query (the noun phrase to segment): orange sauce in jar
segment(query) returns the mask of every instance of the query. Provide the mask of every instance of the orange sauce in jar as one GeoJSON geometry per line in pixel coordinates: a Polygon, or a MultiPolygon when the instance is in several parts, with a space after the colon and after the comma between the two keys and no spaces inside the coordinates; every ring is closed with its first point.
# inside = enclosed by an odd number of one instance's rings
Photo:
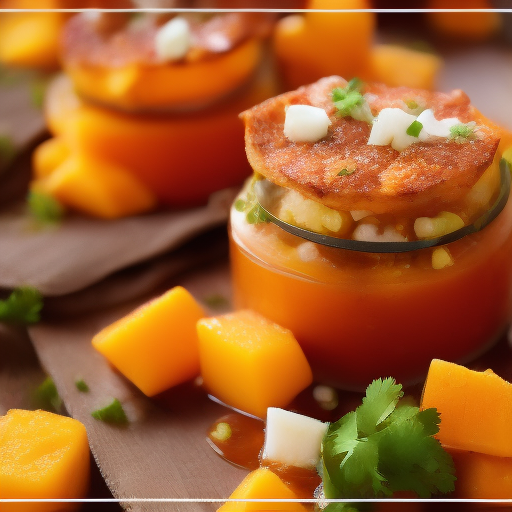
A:
{"type": "Polygon", "coordinates": [[[433,357],[462,363],[478,355],[499,337],[509,320],[511,307],[512,202],[509,202],[497,218],[482,230],[448,245],[454,264],[441,269],[432,268],[432,248],[396,254],[374,254],[327,247],[309,242],[287,233],[272,223],[247,224],[240,212],[232,211],[231,232],[231,257],[236,308],[251,308],[292,331],[304,350],[317,381],[347,389],[362,390],[375,378],[392,376],[404,384],[417,383],[425,374],[433,357]],[[298,248],[305,243],[309,244],[306,262],[298,248]]]}

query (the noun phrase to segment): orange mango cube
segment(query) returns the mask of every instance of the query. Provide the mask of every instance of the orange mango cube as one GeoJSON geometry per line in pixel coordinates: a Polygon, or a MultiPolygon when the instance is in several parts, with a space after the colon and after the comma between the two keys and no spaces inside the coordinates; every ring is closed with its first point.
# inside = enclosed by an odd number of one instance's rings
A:
{"type": "Polygon", "coordinates": [[[204,310],[184,288],[178,286],[135,310],[123,318],[106,327],[93,338],[92,344],[115,367],[147,396],[153,396],[171,387],[196,377],[199,373],[199,355],[196,328],[197,321],[204,316],[204,310]]]}
{"type": "Polygon", "coordinates": [[[163,203],[173,207],[189,207],[206,203],[212,192],[240,184],[251,173],[244,149],[244,128],[237,116],[241,111],[270,97],[277,93],[272,76],[262,76],[244,91],[234,96],[228,103],[195,112],[167,114],[144,114],[134,115],[103,108],[84,102],[74,93],[72,83],[65,77],[60,77],[48,89],[45,101],[45,112],[47,124],[54,135],[64,136],[73,154],[83,154],[102,162],[115,164],[129,171],[163,203]]]}
{"type": "Polygon", "coordinates": [[[435,359],[431,363],[423,392],[421,404],[422,409],[434,407],[439,411],[441,419],[439,432],[436,436],[442,444],[454,449],[471,451],[503,457],[512,457],[512,385],[489,370],[481,372],[471,370],[459,365],[435,359]]]}
{"type": "Polygon", "coordinates": [[[457,480],[455,484],[455,497],[463,499],[512,499],[512,457],[499,457],[473,452],[454,450],[449,450],[455,465],[457,480]]]}
{"type": "Polygon", "coordinates": [[[425,7],[427,8],[426,17],[431,28],[441,35],[450,36],[453,38],[475,41],[485,40],[495,34],[500,30],[502,23],[500,13],[490,11],[494,6],[492,1],[486,0],[451,0],[449,3],[444,0],[428,0],[425,7]],[[489,10],[486,12],[439,12],[440,9],[448,9],[474,9],[489,10]]]}
{"type": "Polygon", "coordinates": [[[394,87],[404,86],[414,88],[418,88],[431,90],[434,89],[436,77],[442,65],[442,59],[434,54],[418,51],[395,45],[380,44],[373,47],[371,51],[371,66],[372,80],[378,81],[394,87]]]}
{"type": "MultiPolygon", "coordinates": [[[[83,424],[74,419],[43,411],[10,410],[5,416],[0,417],[0,499],[76,499],[85,497],[89,484],[90,456],[86,430],[83,424]]],[[[3,512],[49,512],[58,510],[74,510],[78,505],[71,503],[57,504],[48,502],[41,503],[1,503],[0,508],[3,512]]]]}
{"type": "Polygon", "coordinates": [[[104,219],[113,219],[147,212],[153,209],[157,204],[156,196],[133,175],[127,170],[120,166],[80,155],[76,155],[67,159],[45,179],[39,183],[42,189],[65,205],[87,214],[104,219]]]}
{"type": "Polygon", "coordinates": [[[54,170],[64,162],[70,155],[70,150],[68,144],[64,141],[62,137],[55,137],[47,140],[40,144],[34,151],[32,158],[32,164],[34,175],[37,179],[45,178],[52,174],[54,170]]]}
{"type": "MultiPolygon", "coordinates": [[[[300,14],[284,17],[277,23],[274,35],[274,48],[283,70],[286,87],[292,89],[315,81],[325,76],[337,74],[349,79],[355,76],[366,78],[375,23],[375,14],[368,12],[309,12],[304,15],[300,14]]],[[[307,9],[367,9],[371,7],[369,0],[347,0],[341,3],[337,0],[310,0],[307,5],[307,9]]]]}
{"type": "MultiPolygon", "coordinates": [[[[297,499],[297,496],[278,476],[268,469],[264,468],[260,468],[250,473],[241,483],[230,496],[230,499],[297,499]]],[[[237,512],[281,511],[306,512],[307,509],[299,503],[289,502],[280,503],[280,502],[227,502],[219,508],[217,512],[237,512]]]]}
{"type": "Polygon", "coordinates": [[[209,392],[222,401],[231,406],[264,419],[268,407],[284,407],[300,392],[312,383],[312,372],[303,352],[291,331],[280,326],[251,311],[241,311],[221,316],[204,319],[198,322],[198,327],[201,372],[205,386],[209,392]]]}

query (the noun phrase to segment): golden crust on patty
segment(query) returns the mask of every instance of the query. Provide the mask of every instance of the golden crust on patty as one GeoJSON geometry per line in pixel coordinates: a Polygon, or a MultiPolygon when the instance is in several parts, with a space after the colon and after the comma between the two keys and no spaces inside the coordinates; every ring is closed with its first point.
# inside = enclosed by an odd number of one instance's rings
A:
{"type": "MultiPolygon", "coordinates": [[[[155,50],[155,37],[160,27],[171,18],[146,14],[133,20],[128,14],[117,13],[102,13],[98,18],[85,13],[73,17],[64,27],[62,39],[62,56],[65,64],[111,68],[134,64],[152,66],[165,64],[158,59],[155,50]]],[[[192,45],[183,62],[208,59],[230,51],[249,39],[266,37],[270,31],[273,17],[265,13],[229,13],[221,14],[202,20],[200,16],[192,13],[180,15],[187,19],[190,25],[192,34],[192,45]]]]}
{"type": "Polygon", "coordinates": [[[385,107],[398,107],[407,111],[406,102],[414,101],[423,108],[432,108],[437,120],[455,116],[464,123],[476,120],[478,138],[462,143],[441,139],[431,142],[417,142],[399,152],[388,146],[367,145],[371,125],[365,122],[336,116],[336,109],[331,98],[331,91],[337,87],[344,87],[347,82],[339,77],[330,77],[274,98],[241,113],[246,128],[245,135],[247,156],[253,169],[278,185],[293,189],[332,208],[340,210],[369,210],[377,214],[386,213],[413,215],[431,215],[447,209],[462,200],[492,162],[499,142],[499,133],[472,107],[466,94],[458,89],[447,94],[404,88],[392,88],[379,84],[366,84],[363,90],[374,115],[385,107]],[[289,141],[284,134],[285,107],[295,104],[308,104],[325,109],[332,123],[326,137],[315,143],[289,141]],[[346,168],[356,170],[350,175],[338,176],[339,171],[346,168]]]}

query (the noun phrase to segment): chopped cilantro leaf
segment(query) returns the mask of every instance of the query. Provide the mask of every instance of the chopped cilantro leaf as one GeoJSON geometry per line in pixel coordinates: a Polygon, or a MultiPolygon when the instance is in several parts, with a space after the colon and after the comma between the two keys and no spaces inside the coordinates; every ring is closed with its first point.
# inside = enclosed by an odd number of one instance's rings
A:
{"type": "Polygon", "coordinates": [[[246,218],[248,224],[256,224],[266,222],[268,222],[268,217],[264,210],[261,208],[259,204],[254,204],[251,208],[247,213],[246,218]]]}
{"type": "Polygon", "coordinates": [[[38,407],[42,409],[46,410],[50,412],[60,412],[62,407],[62,400],[59,395],[56,387],[51,377],[47,377],[40,386],[36,389],[35,394],[35,400],[38,407]]]}
{"type": "Polygon", "coordinates": [[[10,164],[16,155],[16,149],[13,141],[11,137],[7,135],[0,135],[0,167],[4,167],[10,164]]]}
{"type": "Polygon", "coordinates": [[[419,107],[418,103],[414,100],[406,100],[405,103],[410,110],[414,110],[418,108],[419,107]]]}
{"type": "Polygon", "coordinates": [[[246,207],[246,201],[245,201],[242,199],[237,199],[234,203],[234,207],[238,212],[242,212],[245,211],[246,207]]]}
{"type": "Polygon", "coordinates": [[[47,80],[41,79],[35,79],[31,84],[30,88],[30,92],[31,102],[34,107],[41,109],[43,106],[47,85],[48,84],[47,80]]]}
{"type": "Polygon", "coordinates": [[[453,463],[450,456],[433,436],[439,429],[439,415],[434,408],[422,411],[405,400],[399,401],[403,394],[401,386],[396,384],[393,378],[375,380],[367,389],[362,405],[329,426],[322,445],[324,490],[326,498],[377,498],[388,497],[398,491],[414,491],[422,498],[427,498],[436,493],[445,493],[453,490],[455,480],[453,463]]]}
{"type": "Polygon", "coordinates": [[[229,301],[225,296],[218,294],[213,294],[203,298],[203,302],[208,306],[211,308],[223,308],[229,306],[230,302],[229,301]]]}
{"type": "Polygon", "coordinates": [[[466,124],[458,124],[450,128],[450,138],[458,142],[464,142],[475,138],[475,122],[471,122],[466,124]]]}
{"type": "Polygon", "coordinates": [[[42,225],[53,225],[57,224],[61,221],[65,211],[64,207],[54,198],[50,195],[35,191],[31,191],[27,198],[27,202],[28,208],[31,214],[38,223],[42,225]]]}
{"type": "Polygon", "coordinates": [[[409,135],[415,137],[419,137],[420,132],[423,128],[423,124],[415,119],[407,129],[406,131],[407,135],[409,135]]]}
{"type": "Polygon", "coordinates": [[[13,290],[13,291],[6,300],[0,300],[0,322],[24,324],[32,324],[37,323],[40,319],[40,312],[43,306],[43,300],[41,294],[37,289],[30,287],[21,287],[13,290]]]}
{"type": "Polygon", "coordinates": [[[128,423],[128,419],[120,402],[118,399],[114,399],[111,404],[101,409],[96,410],[91,413],[92,417],[103,422],[121,425],[124,425],[128,423]]]}
{"type": "Polygon", "coordinates": [[[75,385],[78,391],[83,392],[87,392],[89,391],[89,387],[86,382],[82,379],[78,379],[80,380],[75,381],[75,385]]]}
{"type": "Polygon", "coordinates": [[[348,176],[354,173],[355,171],[355,169],[349,169],[345,168],[343,169],[337,173],[337,176],[348,176]]]}
{"type": "Polygon", "coordinates": [[[335,106],[338,110],[337,115],[341,117],[346,117],[350,116],[354,119],[364,121],[369,123],[373,123],[373,116],[368,104],[360,91],[363,84],[363,82],[357,78],[352,78],[344,88],[339,87],[332,90],[331,96],[335,106]]]}

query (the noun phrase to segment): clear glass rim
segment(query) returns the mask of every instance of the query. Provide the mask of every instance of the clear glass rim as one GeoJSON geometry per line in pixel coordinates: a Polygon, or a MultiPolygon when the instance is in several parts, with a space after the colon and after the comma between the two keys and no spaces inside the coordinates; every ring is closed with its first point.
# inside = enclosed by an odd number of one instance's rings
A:
{"type": "Polygon", "coordinates": [[[452,243],[471,234],[479,232],[492,222],[505,207],[510,193],[511,177],[509,163],[504,159],[500,160],[500,188],[498,196],[493,205],[476,220],[471,224],[442,236],[423,240],[399,242],[385,242],[363,241],[340,238],[314,232],[288,223],[275,216],[264,204],[264,199],[256,195],[258,205],[267,217],[269,221],[291,234],[312,242],[330,247],[355,251],[371,253],[399,253],[413,251],[445,245],[452,243]]]}

